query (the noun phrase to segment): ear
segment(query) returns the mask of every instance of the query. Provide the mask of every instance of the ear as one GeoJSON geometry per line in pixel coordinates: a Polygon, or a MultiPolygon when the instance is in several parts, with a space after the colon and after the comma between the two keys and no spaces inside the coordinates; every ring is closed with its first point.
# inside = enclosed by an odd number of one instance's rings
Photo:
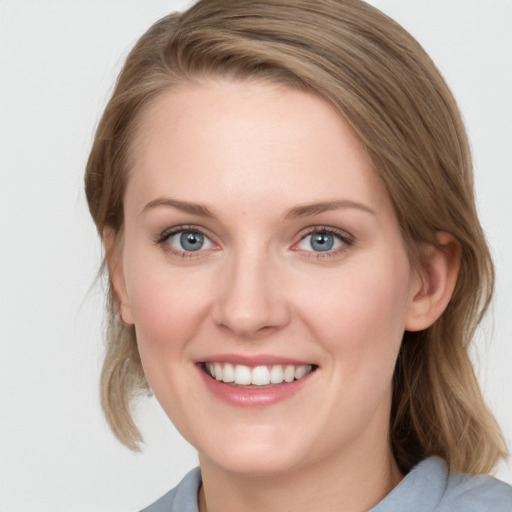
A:
{"type": "Polygon", "coordinates": [[[452,296],[456,283],[460,266],[460,244],[451,234],[439,231],[436,235],[436,243],[427,245],[420,251],[421,267],[417,273],[417,286],[407,315],[405,329],[409,331],[419,331],[430,327],[442,314],[446,308],[452,296]]]}
{"type": "Polygon", "coordinates": [[[109,274],[110,285],[113,289],[114,299],[118,305],[121,319],[124,323],[133,325],[134,323],[130,304],[127,292],[122,262],[121,247],[116,238],[116,233],[112,227],[105,227],[102,232],[102,239],[104,247],[107,266],[109,274]]]}

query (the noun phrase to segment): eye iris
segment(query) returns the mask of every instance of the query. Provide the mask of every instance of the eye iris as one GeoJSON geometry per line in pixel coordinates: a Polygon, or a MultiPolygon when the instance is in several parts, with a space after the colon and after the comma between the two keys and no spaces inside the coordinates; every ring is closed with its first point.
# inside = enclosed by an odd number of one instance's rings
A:
{"type": "Polygon", "coordinates": [[[180,243],[184,250],[189,251],[196,251],[202,248],[204,241],[204,236],[199,233],[183,232],[180,237],[180,243]]]}
{"type": "Polygon", "coordinates": [[[330,250],[334,244],[334,236],[326,233],[319,233],[312,235],[311,240],[311,246],[314,251],[323,252],[330,250]]]}

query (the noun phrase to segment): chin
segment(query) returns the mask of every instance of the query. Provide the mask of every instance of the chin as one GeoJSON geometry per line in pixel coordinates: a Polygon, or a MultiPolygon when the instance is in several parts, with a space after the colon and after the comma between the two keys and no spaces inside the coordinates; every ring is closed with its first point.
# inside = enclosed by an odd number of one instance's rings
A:
{"type": "MultiPolygon", "coordinates": [[[[288,474],[296,465],[291,460],[287,460],[286,457],[271,455],[261,454],[251,457],[241,457],[240,454],[225,454],[221,460],[213,460],[212,462],[217,466],[222,468],[225,472],[250,477],[274,477],[283,474],[288,474]]],[[[201,465],[204,460],[200,454],[201,465]]]]}
{"type": "Polygon", "coordinates": [[[242,442],[236,442],[230,441],[229,447],[217,445],[218,449],[214,451],[210,449],[207,453],[200,451],[199,456],[201,464],[207,460],[227,472],[248,476],[275,476],[279,474],[288,472],[301,464],[304,459],[303,453],[299,453],[301,443],[290,443],[289,438],[287,443],[283,443],[281,439],[268,439],[264,441],[260,439],[255,439],[247,434],[242,442]]]}

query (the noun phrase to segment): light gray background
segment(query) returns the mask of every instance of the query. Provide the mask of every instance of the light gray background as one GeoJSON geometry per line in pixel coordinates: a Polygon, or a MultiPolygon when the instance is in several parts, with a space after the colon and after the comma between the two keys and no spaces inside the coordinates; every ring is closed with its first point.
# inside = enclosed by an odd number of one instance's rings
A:
{"type": "MultiPolygon", "coordinates": [[[[196,461],[195,452],[178,436],[153,399],[139,406],[140,425],[147,441],[143,454],[133,454],[121,446],[109,432],[99,409],[97,385],[102,349],[102,288],[92,285],[101,256],[100,245],[87,212],[82,186],[83,170],[95,125],[124,57],[138,36],[156,19],[189,3],[185,0],[120,0],[114,1],[0,0],[0,441],[0,512],[97,512],[136,511],[173,486],[196,461]]],[[[511,342],[512,284],[511,174],[512,152],[512,0],[373,0],[374,4],[403,24],[421,42],[439,66],[454,91],[466,120],[474,151],[479,209],[497,263],[498,281],[492,321],[480,331],[476,356],[484,392],[512,447],[512,346],[511,342]]],[[[512,484],[512,467],[502,464],[497,475],[512,484]]]]}

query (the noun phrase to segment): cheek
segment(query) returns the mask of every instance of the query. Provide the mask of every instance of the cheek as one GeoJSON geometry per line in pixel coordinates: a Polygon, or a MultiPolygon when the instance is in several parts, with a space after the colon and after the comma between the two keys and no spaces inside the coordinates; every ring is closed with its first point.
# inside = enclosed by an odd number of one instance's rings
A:
{"type": "Polygon", "coordinates": [[[187,344],[197,331],[208,307],[206,300],[208,296],[204,279],[199,274],[191,276],[187,273],[173,271],[171,266],[153,264],[146,259],[135,254],[128,271],[127,289],[136,331],[139,350],[149,382],[153,379],[153,372],[165,374],[166,369],[179,363],[185,359],[187,344]]]}
{"type": "Polygon", "coordinates": [[[138,348],[147,382],[158,400],[175,425],[187,439],[190,434],[190,424],[186,410],[190,409],[190,393],[194,388],[189,386],[191,377],[194,373],[190,349],[194,339],[199,331],[206,307],[197,286],[189,282],[180,282],[179,277],[158,273],[132,283],[132,304],[138,348]]]}
{"type": "Polygon", "coordinates": [[[360,371],[373,367],[373,371],[389,376],[392,372],[403,335],[409,300],[409,286],[410,278],[408,261],[404,254],[399,256],[359,262],[331,276],[325,282],[329,283],[328,288],[317,289],[316,293],[310,294],[308,301],[309,307],[301,309],[307,322],[313,327],[315,338],[325,346],[326,352],[336,359],[336,364],[344,366],[344,371],[354,375],[364,375],[372,372],[360,371]]]}

